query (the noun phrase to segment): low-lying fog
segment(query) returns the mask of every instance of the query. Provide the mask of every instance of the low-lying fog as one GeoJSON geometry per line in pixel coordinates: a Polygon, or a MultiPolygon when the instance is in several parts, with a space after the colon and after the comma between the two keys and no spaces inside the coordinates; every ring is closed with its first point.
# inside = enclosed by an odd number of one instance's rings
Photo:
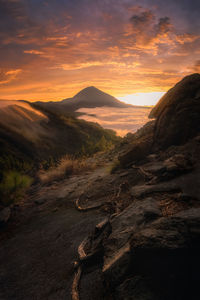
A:
{"type": "Polygon", "coordinates": [[[148,116],[152,108],[150,107],[133,107],[123,108],[103,107],[99,107],[95,108],[82,108],[76,111],[85,114],[78,117],[87,121],[99,123],[103,128],[116,130],[118,136],[125,136],[129,132],[135,132],[147,122],[149,121],[148,116]]]}

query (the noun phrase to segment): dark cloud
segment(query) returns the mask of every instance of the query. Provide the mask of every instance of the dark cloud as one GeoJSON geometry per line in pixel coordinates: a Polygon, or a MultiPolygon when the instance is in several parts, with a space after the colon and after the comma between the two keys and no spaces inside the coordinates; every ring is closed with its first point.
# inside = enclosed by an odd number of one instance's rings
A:
{"type": "Polygon", "coordinates": [[[39,23],[31,16],[29,12],[28,7],[23,1],[17,0],[0,0],[0,40],[2,46],[10,44],[12,48],[19,44],[31,44],[32,42],[36,43],[35,42],[45,36],[46,32],[46,25],[43,23],[39,23]]]}
{"type": "Polygon", "coordinates": [[[32,23],[28,16],[25,8],[21,1],[11,0],[0,0],[0,22],[1,34],[4,30],[7,33],[12,33],[12,32],[16,33],[20,28],[24,28],[26,26],[31,27],[29,26],[33,26],[33,21],[32,23]]]}
{"type": "MultiPolygon", "coordinates": [[[[151,10],[142,10],[142,7],[139,7],[139,11],[130,18],[130,22],[133,28],[129,30],[129,36],[132,36],[132,39],[135,46],[140,48],[144,47],[149,50],[151,50],[155,53],[158,53],[158,51],[166,51],[162,45],[168,45],[168,49],[173,44],[176,37],[176,33],[172,24],[170,17],[165,16],[160,18],[156,15],[156,13],[151,10]],[[163,44],[158,47],[158,44],[163,44]]],[[[130,10],[132,11],[135,9],[133,8],[130,10]]]]}
{"type": "Polygon", "coordinates": [[[145,32],[154,37],[158,35],[162,35],[168,33],[172,30],[173,25],[172,27],[171,21],[169,17],[164,17],[157,19],[156,20],[156,16],[151,10],[149,10],[141,12],[137,15],[133,15],[130,19],[131,24],[132,22],[133,30],[135,31],[139,31],[139,34],[144,34],[145,32]]]}
{"type": "Polygon", "coordinates": [[[130,19],[131,22],[135,30],[136,29],[141,29],[147,26],[153,22],[155,18],[155,17],[151,11],[149,10],[147,11],[141,12],[141,13],[137,15],[133,15],[130,19]]]}
{"type": "Polygon", "coordinates": [[[170,30],[171,32],[172,26],[171,21],[169,17],[162,17],[164,18],[160,18],[158,24],[155,26],[157,34],[165,34],[169,32],[170,30]]]}

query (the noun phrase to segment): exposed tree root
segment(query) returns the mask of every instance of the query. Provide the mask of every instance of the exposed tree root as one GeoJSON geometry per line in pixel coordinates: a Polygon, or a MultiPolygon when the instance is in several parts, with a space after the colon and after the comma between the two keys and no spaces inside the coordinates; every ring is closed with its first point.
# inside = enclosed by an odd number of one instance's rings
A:
{"type": "MultiPolygon", "coordinates": [[[[104,237],[110,234],[110,223],[108,219],[104,219],[104,220],[95,226],[95,229],[93,235],[84,239],[80,244],[78,248],[78,262],[75,262],[75,264],[76,268],[72,285],[72,289],[71,293],[72,297],[72,300],[80,300],[80,295],[79,288],[81,277],[83,270],[84,266],[86,266],[88,262],[92,262],[93,258],[97,258],[99,255],[102,256],[101,249],[101,243],[104,237]],[[86,253],[86,248],[89,243],[90,245],[89,253],[86,253]],[[93,242],[94,240],[94,244],[93,246],[93,242]]],[[[97,262],[94,259],[95,263],[97,262]]]]}
{"type": "Polygon", "coordinates": [[[139,170],[140,174],[144,176],[144,179],[151,180],[155,177],[149,172],[144,170],[145,169],[140,166],[135,166],[135,165],[131,167],[134,169],[135,169],[139,170]]]}
{"type": "Polygon", "coordinates": [[[79,287],[82,271],[82,267],[83,266],[79,265],[75,273],[72,285],[72,289],[71,293],[72,297],[72,300],[80,300],[79,293],[79,287]]]}
{"type": "Polygon", "coordinates": [[[104,203],[99,204],[97,205],[93,205],[85,207],[81,206],[79,203],[80,199],[78,197],[77,200],[75,202],[75,207],[78,211],[85,212],[92,210],[101,208],[104,204],[104,203]]]}

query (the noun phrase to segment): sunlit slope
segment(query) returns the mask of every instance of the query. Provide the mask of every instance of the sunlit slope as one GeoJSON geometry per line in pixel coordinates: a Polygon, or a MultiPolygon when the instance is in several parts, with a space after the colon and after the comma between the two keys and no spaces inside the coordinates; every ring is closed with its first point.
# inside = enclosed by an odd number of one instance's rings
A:
{"type": "Polygon", "coordinates": [[[19,101],[6,101],[0,100],[0,124],[12,131],[17,133],[21,135],[30,141],[35,142],[39,142],[41,138],[46,135],[46,136],[50,135],[43,124],[48,122],[48,117],[38,110],[33,108],[27,103],[19,101]]]}
{"type": "Polygon", "coordinates": [[[67,154],[75,156],[89,155],[103,148],[116,142],[118,140],[113,131],[105,130],[97,124],[87,122],[82,120],[78,120],[71,116],[66,117],[57,113],[56,114],[42,108],[38,105],[31,105],[22,101],[18,101],[10,102],[0,101],[0,167],[4,169],[7,168],[11,168],[24,161],[33,162],[35,166],[42,162],[54,161],[67,154]]]}

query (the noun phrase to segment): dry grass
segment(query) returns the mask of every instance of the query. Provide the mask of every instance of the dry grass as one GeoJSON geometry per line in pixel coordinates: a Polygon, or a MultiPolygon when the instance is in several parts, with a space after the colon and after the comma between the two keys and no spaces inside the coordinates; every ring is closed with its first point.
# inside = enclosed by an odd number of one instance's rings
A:
{"type": "Polygon", "coordinates": [[[62,158],[59,163],[56,167],[53,167],[46,171],[42,170],[39,171],[39,177],[42,184],[48,184],[54,181],[59,181],[64,179],[72,175],[79,174],[81,174],[88,171],[92,170],[97,166],[93,163],[88,163],[87,160],[83,160],[73,159],[67,156],[67,157],[62,158]]]}
{"type": "Polygon", "coordinates": [[[179,192],[175,193],[165,193],[154,195],[155,200],[156,198],[158,199],[160,208],[164,217],[169,217],[174,215],[175,214],[188,209],[195,207],[199,207],[200,205],[198,200],[194,198],[190,198],[189,195],[186,199],[182,199],[181,197],[181,193],[179,192]]]}

